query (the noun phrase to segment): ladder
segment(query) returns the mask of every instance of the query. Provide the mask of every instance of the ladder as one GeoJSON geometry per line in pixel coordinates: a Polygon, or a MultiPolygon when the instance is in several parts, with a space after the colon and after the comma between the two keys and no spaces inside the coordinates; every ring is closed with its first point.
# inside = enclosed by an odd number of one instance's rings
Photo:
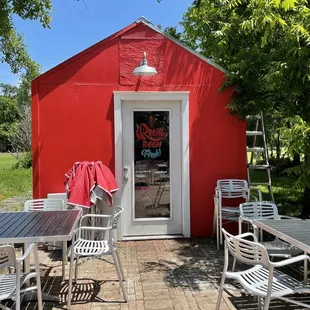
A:
{"type": "Polygon", "coordinates": [[[271,167],[268,161],[268,153],[265,132],[263,114],[262,112],[257,115],[251,115],[247,116],[247,129],[246,133],[247,145],[246,149],[247,171],[247,175],[249,186],[267,186],[271,202],[274,202],[274,197],[272,189],[271,178],[271,167]],[[256,178],[253,172],[258,170],[261,171],[265,171],[266,177],[265,182],[258,181],[252,180],[256,178]],[[255,124],[253,130],[248,130],[251,124],[253,125],[253,120],[255,124]],[[248,153],[250,153],[250,160],[248,154],[248,153]],[[260,161],[258,165],[256,161],[260,161]]]}

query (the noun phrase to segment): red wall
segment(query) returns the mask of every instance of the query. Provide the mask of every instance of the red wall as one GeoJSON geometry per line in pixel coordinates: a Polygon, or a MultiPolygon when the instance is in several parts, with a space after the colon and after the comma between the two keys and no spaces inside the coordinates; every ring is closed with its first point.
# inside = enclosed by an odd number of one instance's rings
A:
{"type": "Polygon", "coordinates": [[[190,91],[189,115],[190,145],[191,236],[210,236],[212,231],[213,209],[213,196],[216,180],[222,178],[246,178],[245,146],[245,124],[230,115],[226,107],[231,98],[231,92],[217,93],[224,77],[223,73],[165,37],[142,24],[134,24],[81,53],[37,78],[32,84],[33,98],[32,102],[33,114],[33,174],[34,198],[45,197],[48,192],[64,192],[64,175],[72,166],[75,161],[91,160],[101,160],[114,172],[113,90],[136,91],[190,91]],[[143,51],[146,51],[149,64],[157,68],[158,76],[137,78],[131,73],[141,60],[143,51]]]}

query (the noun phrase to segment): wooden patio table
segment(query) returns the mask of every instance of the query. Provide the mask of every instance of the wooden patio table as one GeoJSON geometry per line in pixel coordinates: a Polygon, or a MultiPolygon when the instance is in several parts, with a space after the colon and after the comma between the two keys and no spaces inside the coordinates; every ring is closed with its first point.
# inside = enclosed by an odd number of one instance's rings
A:
{"type": "MultiPolygon", "coordinates": [[[[67,242],[72,239],[74,231],[77,227],[81,214],[81,210],[65,210],[61,211],[43,211],[21,212],[0,212],[0,244],[4,244],[13,243],[11,244],[21,243],[26,244],[34,242],[38,243],[41,242],[48,242],[59,241],[63,242],[62,257],[63,261],[62,268],[62,276],[64,281],[65,273],[65,263],[67,260],[67,242]]],[[[29,272],[30,266],[29,259],[24,266],[25,272],[29,272]]]]}
{"type": "MultiPolygon", "coordinates": [[[[259,228],[264,230],[273,235],[304,251],[306,254],[310,254],[310,220],[290,219],[282,219],[278,220],[272,219],[265,219],[261,220],[253,220],[253,224],[259,228]]],[[[304,261],[304,279],[305,285],[307,282],[307,265],[308,261],[304,261]]]]}

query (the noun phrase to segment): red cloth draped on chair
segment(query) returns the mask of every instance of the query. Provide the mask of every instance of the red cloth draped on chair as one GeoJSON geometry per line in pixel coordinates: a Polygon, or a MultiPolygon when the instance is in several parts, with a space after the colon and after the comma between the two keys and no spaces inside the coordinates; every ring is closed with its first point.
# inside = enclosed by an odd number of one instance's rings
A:
{"type": "Polygon", "coordinates": [[[85,162],[76,162],[70,170],[65,174],[66,178],[65,182],[68,199],[68,204],[77,206],[90,207],[95,203],[97,199],[104,200],[106,197],[111,206],[113,203],[113,198],[112,194],[119,189],[114,176],[108,167],[105,166],[101,161],[91,162],[83,161],[85,162]]]}

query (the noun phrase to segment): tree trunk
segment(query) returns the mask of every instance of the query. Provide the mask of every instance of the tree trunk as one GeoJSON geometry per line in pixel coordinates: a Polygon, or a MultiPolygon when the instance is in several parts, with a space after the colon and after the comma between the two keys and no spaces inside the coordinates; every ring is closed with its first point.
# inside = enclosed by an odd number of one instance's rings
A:
{"type": "Polygon", "coordinates": [[[277,131],[277,135],[276,150],[276,154],[277,162],[279,162],[281,154],[280,139],[280,133],[281,132],[277,131]]]}
{"type": "Polygon", "coordinates": [[[305,186],[304,191],[304,195],[303,206],[300,217],[303,218],[309,218],[310,212],[310,188],[305,186]]]}
{"type": "Polygon", "coordinates": [[[294,166],[299,165],[301,164],[300,155],[301,154],[295,153],[294,152],[293,161],[294,166]]]}

